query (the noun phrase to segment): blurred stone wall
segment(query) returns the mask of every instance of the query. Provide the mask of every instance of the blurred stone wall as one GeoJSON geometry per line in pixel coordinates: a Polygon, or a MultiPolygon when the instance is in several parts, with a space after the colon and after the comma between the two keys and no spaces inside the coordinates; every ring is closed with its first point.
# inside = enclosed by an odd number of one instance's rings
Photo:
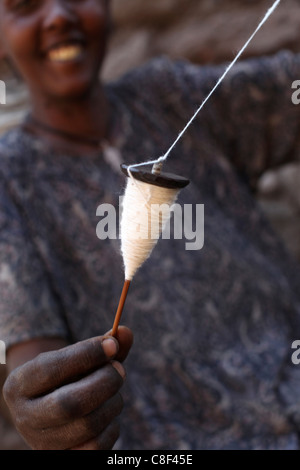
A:
{"type": "MultiPolygon", "coordinates": [[[[108,54],[103,71],[103,79],[109,80],[155,56],[165,54],[175,59],[185,58],[199,64],[218,63],[232,59],[254,30],[267,9],[271,7],[274,0],[112,0],[112,12],[113,30],[108,54]]],[[[300,191],[299,186],[300,166],[292,164],[275,171],[266,173],[261,180],[257,192],[257,197],[262,207],[266,212],[275,228],[282,237],[290,251],[300,259],[300,191]]],[[[300,7],[299,0],[284,0],[244,53],[243,58],[272,53],[284,48],[300,53],[300,7]]],[[[0,106],[0,133],[14,126],[19,122],[27,108],[28,104],[26,89],[9,67],[2,61],[0,65],[0,79],[5,79],[7,86],[7,104],[0,106]]],[[[24,448],[24,445],[10,426],[8,421],[0,417],[0,450],[24,448]]],[[[4,366],[0,366],[0,390],[5,371],[4,366]]]]}
{"type": "MultiPolygon", "coordinates": [[[[108,57],[104,70],[104,76],[110,78],[120,74],[129,68],[133,67],[154,56],[166,54],[173,58],[186,58],[197,63],[219,63],[233,58],[235,53],[240,49],[254,30],[267,10],[273,4],[273,0],[153,0],[149,1],[137,0],[112,0],[113,35],[111,42],[111,53],[108,57]]],[[[300,52],[300,6],[298,0],[283,0],[276,11],[246,50],[243,57],[249,57],[264,54],[271,54],[282,48],[287,48],[300,52]]]]}
{"type": "MultiPolygon", "coordinates": [[[[152,0],[148,2],[140,0],[112,0],[113,33],[109,51],[103,72],[104,79],[111,79],[155,56],[166,54],[174,59],[184,58],[199,64],[218,63],[232,60],[235,55],[255,29],[259,21],[273,4],[273,0],[152,0]]],[[[262,208],[268,215],[274,227],[282,237],[289,250],[300,259],[300,190],[297,186],[297,179],[300,175],[300,167],[292,165],[266,174],[259,183],[257,190],[257,196],[262,208]]],[[[300,53],[300,7],[299,0],[284,0],[278,7],[275,12],[250,44],[244,53],[243,58],[275,53],[284,48],[300,53]]]]}

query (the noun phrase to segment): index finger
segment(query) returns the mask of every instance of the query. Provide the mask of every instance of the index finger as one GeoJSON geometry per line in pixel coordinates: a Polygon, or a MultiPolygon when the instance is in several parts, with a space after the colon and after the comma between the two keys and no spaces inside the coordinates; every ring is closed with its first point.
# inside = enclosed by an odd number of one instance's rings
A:
{"type": "Polygon", "coordinates": [[[12,372],[8,379],[12,381],[16,380],[20,394],[29,398],[37,397],[80,378],[88,374],[107,363],[114,357],[118,350],[118,343],[114,338],[96,337],[62,348],[56,351],[42,353],[34,359],[26,363],[12,372]]]}

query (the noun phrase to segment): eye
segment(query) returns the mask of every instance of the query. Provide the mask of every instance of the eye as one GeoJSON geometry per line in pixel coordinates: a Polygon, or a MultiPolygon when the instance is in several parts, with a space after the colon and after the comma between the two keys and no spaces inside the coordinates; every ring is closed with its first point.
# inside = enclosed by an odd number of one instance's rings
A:
{"type": "Polygon", "coordinates": [[[67,0],[67,2],[71,4],[74,3],[83,3],[87,1],[88,0],[67,0]]]}
{"type": "Polygon", "coordinates": [[[7,0],[6,3],[7,8],[13,11],[27,12],[28,11],[38,7],[42,2],[42,0],[7,0]]]}

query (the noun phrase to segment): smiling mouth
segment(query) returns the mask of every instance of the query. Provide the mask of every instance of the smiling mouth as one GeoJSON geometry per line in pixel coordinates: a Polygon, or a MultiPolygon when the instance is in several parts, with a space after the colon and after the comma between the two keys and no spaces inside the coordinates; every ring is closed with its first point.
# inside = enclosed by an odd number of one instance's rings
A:
{"type": "Polygon", "coordinates": [[[61,45],[52,49],[48,52],[48,59],[53,62],[62,62],[60,63],[73,61],[79,58],[82,54],[84,49],[82,45],[80,44],[70,44],[66,45],[61,45]]]}

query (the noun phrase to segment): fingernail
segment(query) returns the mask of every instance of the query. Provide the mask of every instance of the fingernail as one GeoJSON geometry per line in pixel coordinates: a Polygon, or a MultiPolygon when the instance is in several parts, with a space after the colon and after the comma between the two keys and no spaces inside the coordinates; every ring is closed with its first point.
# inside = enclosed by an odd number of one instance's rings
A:
{"type": "Polygon", "coordinates": [[[126,373],[124,368],[121,364],[121,363],[116,361],[112,361],[111,365],[114,367],[121,376],[123,379],[124,380],[126,376],[126,373]]]}
{"type": "Polygon", "coordinates": [[[112,338],[105,338],[102,342],[102,347],[105,354],[108,358],[112,358],[113,357],[117,354],[118,350],[118,345],[117,341],[112,338]]]}

